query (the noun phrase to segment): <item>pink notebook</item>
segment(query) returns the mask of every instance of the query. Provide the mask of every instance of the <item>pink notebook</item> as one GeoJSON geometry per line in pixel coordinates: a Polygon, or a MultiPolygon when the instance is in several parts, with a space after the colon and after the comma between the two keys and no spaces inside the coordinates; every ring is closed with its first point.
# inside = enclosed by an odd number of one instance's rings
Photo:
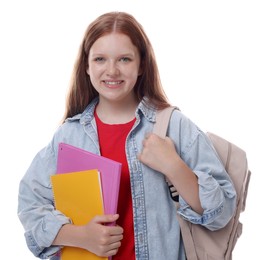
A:
{"type": "Polygon", "coordinates": [[[121,170],[122,165],[120,163],[102,156],[91,153],[87,151],[71,145],[60,142],[58,152],[57,173],[65,173],[77,171],[81,171],[93,169],[98,169],[101,175],[101,180],[103,196],[104,206],[104,210],[105,214],[116,214],[117,210],[119,191],[120,184],[121,170]]]}

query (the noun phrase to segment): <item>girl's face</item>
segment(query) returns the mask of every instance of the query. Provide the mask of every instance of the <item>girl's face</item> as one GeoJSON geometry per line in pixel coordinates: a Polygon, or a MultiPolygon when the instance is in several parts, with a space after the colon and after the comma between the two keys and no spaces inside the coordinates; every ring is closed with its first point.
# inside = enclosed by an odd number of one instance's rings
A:
{"type": "Polygon", "coordinates": [[[141,73],[140,66],[140,55],[137,48],[132,43],[130,39],[127,35],[119,33],[110,33],[99,38],[95,41],[90,50],[88,58],[88,67],[87,72],[90,77],[93,86],[99,94],[100,100],[113,101],[119,102],[120,101],[130,101],[135,99],[133,90],[138,77],[141,73]]]}

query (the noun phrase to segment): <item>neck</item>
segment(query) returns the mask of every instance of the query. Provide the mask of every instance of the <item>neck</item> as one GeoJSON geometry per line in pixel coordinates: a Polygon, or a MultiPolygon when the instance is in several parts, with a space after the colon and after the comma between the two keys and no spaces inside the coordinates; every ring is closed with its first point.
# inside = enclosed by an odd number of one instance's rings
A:
{"type": "Polygon", "coordinates": [[[98,105],[96,109],[97,114],[101,121],[108,124],[121,124],[126,123],[132,120],[135,116],[135,112],[138,105],[138,101],[133,99],[130,103],[129,100],[128,100],[124,102],[120,102],[116,101],[112,102],[104,102],[106,101],[100,99],[98,105]]]}

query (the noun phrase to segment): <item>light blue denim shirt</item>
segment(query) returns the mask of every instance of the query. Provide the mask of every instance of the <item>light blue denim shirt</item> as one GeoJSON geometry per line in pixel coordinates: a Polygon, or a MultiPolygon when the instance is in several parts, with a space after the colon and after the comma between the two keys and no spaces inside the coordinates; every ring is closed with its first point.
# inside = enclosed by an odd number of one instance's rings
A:
{"type": "MultiPolygon", "coordinates": [[[[183,244],[180,234],[180,228],[176,216],[177,212],[169,193],[168,187],[163,174],[155,171],[140,162],[137,157],[142,148],[142,142],[146,133],[152,132],[155,121],[155,111],[147,107],[142,100],[136,111],[136,121],[126,140],[126,153],[129,166],[133,204],[134,224],[134,231],[137,260],[156,260],[160,259],[175,260],[184,260],[185,256],[183,244]]],[[[82,113],[66,120],[64,124],[60,126],[50,143],[37,154],[20,183],[19,192],[18,215],[24,227],[27,245],[34,255],[42,259],[50,258],[54,260],[59,259],[56,254],[61,247],[51,245],[62,225],[72,221],[55,209],[53,199],[50,178],[56,171],[58,143],[63,142],[85,149],[94,153],[100,154],[98,138],[94,114],[94,109],[98,100],[94,100],[82,113]]],[[[205,213],[198,215],[180,196],[180,206],[178,213],[191,222],[200,224],[211,230],[215,230],[225,226],[233,214],[235,207],[236,194],[233,185],[206,135],[179,110],[173,112],[168,130],[168,135],[174,142],[177,152],[198,177],[200,201],[205,213]]]]}

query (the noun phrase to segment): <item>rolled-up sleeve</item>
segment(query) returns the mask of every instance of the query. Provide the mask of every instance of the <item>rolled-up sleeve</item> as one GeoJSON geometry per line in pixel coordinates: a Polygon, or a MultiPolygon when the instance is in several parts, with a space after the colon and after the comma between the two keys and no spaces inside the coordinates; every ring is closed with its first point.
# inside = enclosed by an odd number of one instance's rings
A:
{"type": "Polygon", "coordinates": [[[178,117],[179,122],[176,121],[177,117],[172,120],[172,124],[170,132],[176,132],[176,136],[173,136],[174,140],[180,140],[176,143],[178,152],[187,165],[191,168],[198,178],[199,190],[199,196],[202,207],[204,211],[202,215],[200,215],[191,208],[181,196],[179,200],[180,206],[177,212],[185,219],[193,223],[202,225],[211,230],[216,230],[225,226],[234,214],[236,207],[236,194],[234,186],[220,159],[207,135],[202,131],[192,122],[184,116],[180,114],[178,117]],[[174,129],[176,124],[180,125],[179,130],[174,129]]]}
{"type": "Polygon", "coordinates": [[[199,194],[201,205],[204,210],[203,214],[201,215],[193,211],[189,205],[181,198],[180,201],[180,206],[179,213],[186,219],[193,223],[202,225],[211,230],[216,230],[225,226],[229,221],[233,215],[236,205],[236,193],[232,182],[207,136],[199,130],[199,132],[196,138],[184,156],[184,159],[197,176],[198,178],[199,190],[199,194]]]}
{"type": "Polygon", "coordinates": [[[54,254],[61,248],[57,246],[51,246],[60,228],[65,224],[71,222],[70,219],[65,216],[54,208],[52,187],[51,189],[50,175],[56,173],[56,159],[51,144],[38,153],[33,160],[29,168],[19,184],[18,209],[18,216],[25,230],[25,237],[27,245],[31,252],[37,257],[44,259],[50,258],[54,254]]]}

